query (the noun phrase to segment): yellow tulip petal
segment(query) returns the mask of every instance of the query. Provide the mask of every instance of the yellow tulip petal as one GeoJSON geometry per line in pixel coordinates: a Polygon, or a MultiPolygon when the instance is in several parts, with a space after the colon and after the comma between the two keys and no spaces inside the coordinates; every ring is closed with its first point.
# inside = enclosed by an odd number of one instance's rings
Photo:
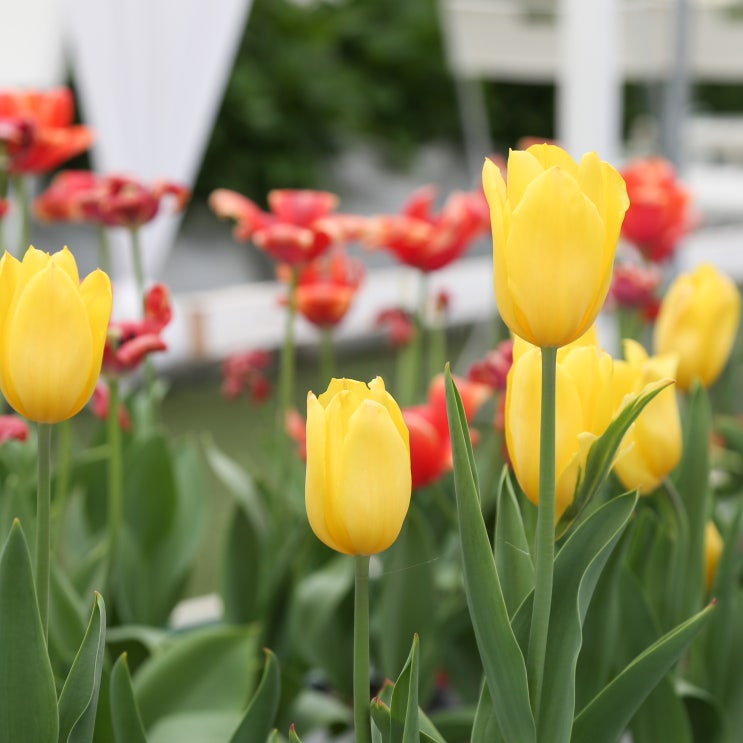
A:
{"type": "Polygon", "coordinates": [[[72,254],[66,246],[62,250],[55,253],[51,256],[51,261],[67,273],[76,285],[80,283],[79,274],[75,260],[72,254]]]}
{"type": "Polygon", "coordinates": [[[30,419],[40,422],[58,422],[76,414],[92,361],[93,341],[85,308],[78,288],[64,271],[52,264],[42,270],[30,279],[18,298],[4,344],[4,361],[7,366],[5,376],[15,395],[19,412],[30,419]]]}
{"type": "Polygon", "coordinates": [[[517,208],[530,184],[545,172],[545,168],[531,151],[511,150],[509,153],[507,169],[507,199],[512,211],[517,208]]]}
{"type": "Polygon", "coordinates": [[[569,154],[562,148],[556,145],[548,143],[541,143],[530,146],[527,150],[541,165],[544,170],[554,167],[559,167],[574,177],[578,178],[578,166],[569,154]]]}
{"type": "Polygon", "coordinates": [[[403,442],[409,447],[409,432],[400,409],[393,397],[387,392],[382,378],[378,376],[369,383],[370,398],[384,406],[387,410],[403,442]]]}
{"type": "Polygon", "coordinates": [[[347,545],[354,554],[375,554],[389,547],[398,535],[409,506],[411,487],[411,474],[409,453],[385,407],[372,400],[365,400],[353,414],[340,458],[341,463],[338,482],[339,494],[335,507],[339,509],[348,537],[347,545]]]}
{"type": "Polygon", "coordinates": [[[104,272],[97,269],[86,277],[80,286],[80,294],[87,313],[93,343],[92,350],[92,360],[87,379],[82,389],[80,399],[77,403],[80,409],[86,404],[92,395],[100,373],[101,365],[112,306],[112,293],[110,279],[104,272]]]}
{"type": "Polygon", "coordinates": [[[327,527],[325,517],[329,483],[326,469],[327,457],[326,424],[325,411],[315,395],[309,392],[307,402],[306,441],[307,453],[305,496],[305,504],[309,523],[316,536],[329,547],[337,551],[344,551],[331,534],[327,527]]]}
{"type": "Polygon", "coordinates": [[[578,338],[593,322],[602,305],[588,290],[603,281],[606,262],[603,249],[604,227],[595,205],[582,193],[575,179],[554,167],[532,182],[514,213],[505,253],[506,275],[515,306],[521,310],[533,334],[535,344],[542,346],[560,346],[578,338]]]}

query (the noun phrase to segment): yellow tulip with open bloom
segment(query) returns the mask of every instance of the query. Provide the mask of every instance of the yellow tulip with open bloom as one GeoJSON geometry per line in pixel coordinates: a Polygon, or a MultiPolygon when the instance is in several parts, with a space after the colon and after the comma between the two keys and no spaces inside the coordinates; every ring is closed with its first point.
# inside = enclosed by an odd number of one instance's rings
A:
{"type": "MultiPolygon", "coordinates": [[[[557,520],[572,502],[580,470],[584,465],[591,445],[605,430],[612,418],[613,408],[611,396],[606,394],[611,384],[613,362],[610,356],[596,346],[578,345],[563,350],[558,355],[556,367],[556,438],[555,471],[556,480],[555,515],[557,520]]],[[[510,460],[520,486],[529,500],[538,505],[539,497],[539,450],[541,411],[541,349],[532,347],[516,358],[507,378],[505,410],[506,441],[510,460]]]]}
{"type": "Polygon", "coordinates": [[[386,550],[397,538],[408,510],[411,494],[411,475],[409,433],[397,403],[386,390],[382,379],[378,376],[368,384],[350,379],[332,379],[326,392],[317,397],[311,391],[308,395],[306,432],[307,458],[305,501],[309,523],[316,536],[330,548],[349,555],[371,555],[386,550]]]}
{"type": "Polygon", "coordinates": [[[629,203],[624,181],[618,172],[594,153],[586,153],[577,164],[564,150],[555,145],[539,144],[522,151],[511,151],[507,162],[507,184],[495,163],[486,159],[482,174],[483,188],[489,204],[493,242],[495,298],[501,317],[513,333],[540,347],[560,347],[577,339],[594,323],[609,289],[616,246],[622,222],[629,203]]]}
{"type": "Polygon", "coordinates": [[[0,390],[9,404],[24,417],[40,423],[55,423],[75,415],[90,399],[98,379],[112,304],[111,282],[104,272],[95,269],[81,284],[74,256],[65,248],[52,256],[30,246],[21,262],[6,252],[0,261],[0,390]]]}
{"type": "Polygon", "coordinates": [[[701,264],[693,271],[679,275],[670,286],[662,301],[654,332],[654,351],[659,354],[674,352],[680,355],[676,381],[682,390],[688,391],[696,378],[705,388],[711,386],[721,373],[730,355],[739,325],[741,309],[740,294],[734,282],[710,264],[701,264]]]}
{"type": "Polygon", "coordinates": [[[705,586],[706,593],[711,591],[714,585],[719,562],[724,546],[722,538],[714,522],[709,520],[705,527],[704,554],[704,564],[705,586]]]}
{"type": "MultiPolygon", "coordinates": [[[[656,489],[669,473],[673,471],[680,460],[682,451],[682,433],[678,403],[674,385],[669,385],[647,404],[625,436],[622,445],[624,451],[614,464],[614,471],[627,489],[638,489],[641,495],[645,495],[656,489]]],[[[678,361],[676,354],[668,354],[650,357],[640,344],[632,340],[624,340],[624,360],[615,360],[613,380],[614,398],[618,409],[629,394],[634,397],[650,383],[674,379],[678,361]]]]}

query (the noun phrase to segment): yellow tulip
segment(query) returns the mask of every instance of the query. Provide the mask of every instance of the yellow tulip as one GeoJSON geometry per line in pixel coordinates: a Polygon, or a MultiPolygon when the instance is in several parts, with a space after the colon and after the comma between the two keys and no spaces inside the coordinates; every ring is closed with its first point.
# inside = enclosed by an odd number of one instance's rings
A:
{"type": "Polygon", "coordinates": [[[740,320],[741,302],[739,291],[733,282],[710,264],[701,264],[692,272],[679,275],[669,288],[661,304],[654,332],[654,352],[661,354],[675,352],[680,356],[676,380],[681,390],[688,391],[696,378],[705,388],[712,385],[724,368],[732,349],[740,320]]]}
{"type": "MultiPolygon", "coordinates": [[[[611,396],[606,394],[611,385],[612,358],[596,346],[570,347],[558,355],[556,373],[556,445],[555,470],[556,484],[555,507],[557,520],[572,502],[579,473],[585,463],[590,446],[609,424],[613,410],[611,396]]],[[[506,441],[510,460],[520,486],[529,500],[538,505],[539,487],[539,459],[541,408],[541,349],[531,348],[516,359],[508,375],[505,408],[506,441]]]]}
{"type": "MultiPolygon", "coordinates": [[[[654,490],[676,466],[681,458],[682,446],[682,433],[677,399],[674,386],[670,385],[662,390],[642,411],[623,439],[623,452],[614,465],[614,471],[627,489],[638,489],[643,496],[654,490]]],[[[619,408],[626,396],[639,394],[648,384],[674,378],[678,361],[677,356],[671,354],[649,357],[644,348],[634,340],[624,340],[625,361],[618,360],[614,362],[613,386],[616,404],[619,408]]]]}
{"type": "Polygon", "coordinates": [[[329,547],[339,552],[352,555],[372,555],[387,549],[398,536],[408,509],[411,495],[411,475],[409,435],[398,405],[386,390],[382,379],[378,376],[367,385],[362,382],[346,379],[332,379],[326,392],[317,397],[312,392],[308,393],[306,430],[307,458],[305,501],[309,523],[316,536],[329,547]]]}
{"type": "Polygon", "coordinates": [[[80,283],[75,258],[66,248],[52,256],[30,246],[21,263],[7,252],[0,260],[0,389],[6,400],[18,413],[36,422],[51,423],[62,421],[76,414],[90,399],[99,375],[112,303],[111,285],[108,276],[96,269],[80,283]]]}
{"type": "Polygon", "coordinates": [[[609,289],[616,246],[622,222],[629,203],[623,179],[616,170],[593,153],[585,154],[578,165],[562,148],[542,143],[521,151],[511,151],[508,159],[506,184],[497,166],[490,160],[485,161],[482,177],[485,194],[489,203],[493,243],[495,297],[500,315],[512,332],[538,347],[560,347],[577,339],[594,323],[609,289]]]}
{"type": "Polygon", "coordinates": [[[718,565],[723,549],[723,540],[716,526],[712,520],[706,523],[705,531],[704,554],[705,588],[706,592],[710,592],[714,585],[718,565]]]}

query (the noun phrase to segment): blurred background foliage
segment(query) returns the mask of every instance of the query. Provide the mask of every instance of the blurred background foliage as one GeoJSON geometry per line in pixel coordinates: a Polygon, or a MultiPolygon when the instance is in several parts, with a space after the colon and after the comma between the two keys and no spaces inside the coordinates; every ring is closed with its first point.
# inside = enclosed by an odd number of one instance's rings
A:
{"type": "MultiPolygon", "coordinates": [[[[300,3],[287,0],[254,0],[251,14],[196,187],[197,196],[205,197],[215,187],[233,188],[260,201],[269,189],[279,187],[331,187],[321,166],[328,156],[361,140],[376,147],[390,167],[406,167],[422,144],[438,142],[461,147],[461,136],[455,86],[446,65],[436,0],[353,0],[300,3]]],[[[553,107],[551,87],[488,84],[487,97],[494,142],[512,146],[525,132],[552,136],[553,107]]]]}

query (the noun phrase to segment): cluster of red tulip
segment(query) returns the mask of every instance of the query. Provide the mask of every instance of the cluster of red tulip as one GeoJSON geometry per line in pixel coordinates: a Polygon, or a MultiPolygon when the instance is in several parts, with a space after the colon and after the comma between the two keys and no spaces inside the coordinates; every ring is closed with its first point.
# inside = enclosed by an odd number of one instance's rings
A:
{"type": "Polygon", "coordinates": [[[678,182],[673,165],[659,157],[631,160],[621,172],[626,184],[630,205],[622,225],[621,236],[635,250],[635,255],[615,265],[610,296],[617,306],[639,314],[645,322],[653,321],[658,312],[660,290],[663,277],[661,268],[672,259],[683,237],[695,226],[696,220],[692,212],[690,192],[678,182]]]}
{"type": "MultiPolygon", "coordinates": [[[[93,141],[93,132],[86,126],[74,124],[74,98],[68,87],[43,91],[0,91],[0,221],[9,207],[6,199],[7,179],[46,174],[88,149],[93,141]]],[[[147,185],[132,177],[118,174],[102,175],[84,170],[58,171],[47,187],[35,200],[31,208],[35,217],[42,222],[83,222],[103,228],[119,227],[134,231],[155,218],[164,200],[169,198],[176,212],[184,209],[190,197],[190,190],[180,184],[163,180],[147,185]]],[[[137,370],[150,353],[167,349],[161,333],[172,317],[168,288],[161,283],[148,288],[142,298],[143,318],[126,321],[114,321],[110,323],[103,365],[103,375],[110,379],[137,370]]],[[[106,417],[108,409],[108,387],[100,383],[90,404],[97,417],[106,417]]],[[[0,435],[21,436],[22,430],[6,422],[0,435]]],[[[130,424],[124,406],[119,410],[119,422],[125,429],[130,424]]]]}
{"type": "MultiPolygon", "coordinates": [[[[242,242],[249,241],[277,262],[277,276],[289,289],[281,302],[300,314],[308,321],[327,333],[341,322],[349,310],[364,278],[364,263],[346,252],[348,242],[357,242],[369,250],[388,250],[398,261],[426,274],[443,268],[464,254],[474,241],[489,231],[489,214],[482,191],[451,193],[438,213],[433,210],[437,191],[430,185],[415,191],[405,202],[399,214],[367,217],[337,213],[338,197],[325,191],[279,190],[269,192],[267,213],[247,197],[225,189],[216,190],[208,201],[217,216],[235,221],[234,238],[242,242]]],[[[432,381],[427,403],[403,409],[410,432],[413,485],[418,488],[437,480],[450,466],[451,458],[442,379],[432,381]]],[[[255,399],[253,387],[244,380],[261,379],[254,357],[257,351],[228,358],[223,367],[223,392],[231,398],[247,388],[255,399]]],[[[376,326],[386,329],[394,346],[405,346],[414,337],[415,325],[412,315],[402,308],[391,308],[380,313],[376,326]]],[[[469,420],[490,392],[484,385],[462,381],[469,420]]],[[[304,421],[292,407],[284,411],[287,432],[297,442],[300,457],[304,450],[304,421]]],[[[449,299],[444,293],[436,303],[443,310],[449,299]]]]}

